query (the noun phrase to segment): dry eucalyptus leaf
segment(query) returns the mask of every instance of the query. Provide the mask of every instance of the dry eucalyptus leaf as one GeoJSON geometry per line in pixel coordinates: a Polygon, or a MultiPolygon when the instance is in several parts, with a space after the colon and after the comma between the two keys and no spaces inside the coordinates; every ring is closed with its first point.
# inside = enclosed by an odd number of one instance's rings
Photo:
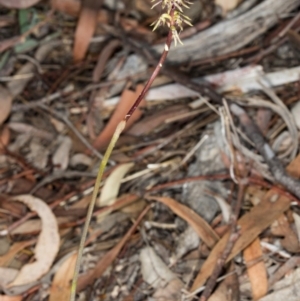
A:
{"type": "MultiPolygon", "coordinates": [[[[127,89],[124,90],[122,94],[119,102],[115,110],[106,126],[103,130],[94,141],[94,147],[98,149],[102,149],[106,147],[111,139],[117,126],[127,113],[128,111],[134,103],[134,102],[138,97],[141,93],[143,89],[143,85],[139,85],[136,87],[136,91],[132,91],[127,89]]],[[[141,107],[145,105],[145,100],[143,99],[139,106],[131,117],[126,124],[125,131],[130,127],[140,118],[142,114],[141,107]]],[[[135,68],[132,65],[131,68],[135,68]]]]}
{"type": "Polygon", "coordinates": [[[77,256],[77,252],[76,252],[67,258],[58,269],[54,277],[50,290],[50,294],[49,301],[55,301],[59,300],[61,301],[65,301],[69,300],[70,296],[71,288],[71,283],[73,276],[75,268],[76,260],[77,256]]]}
{"type": "Polygon", "coordinates": [[[103,206],[107,206],[113,204],[115,201],[119,192],[121,181],[125,175],[130,169],[135,164],[131,163],[126,163],[120,165],[116,167],[106,180],[103,187],[101,191],[101,194],[97,202],[97,205],[102,207],[103,206]]]}
{"type": "Polygon", "coordinates": [[[31,210],[36,212],[41,219],[42,223],[42,229],[37,242],[35,249],[35,261],[31,263],[24,265],[20,271],[15,279],[9,285],[9,287],[23,285],[28,283],[33,282],[39,279],[45,274],[49,271],[56,256],[59,249],[60,239],[59,235],[57,222],[55,217],[53,213],[46,203],[42,201],[42,200],[31,195],[20,195],[12,199],[12,200],[21,202],[27,205],[31,210]]]}
{"type": "Polygon", "coordinates": [[[167,197],[161,197],[149,196],[148,199],[157,201],[162,203],[169,207],[172,211],[183,219],[197,232],[198,236],[202,239],[205,244],[211,248],[213,248],[218,241],[219,237],[207,222],[194,211],[188,207],[181,204],[175,200],[171,198],[167,197]]]}
{"type": "MultiPolygon", "coordinates": [[[[0,85],[0,125],[6,120],[9,115],[11,110],[12,102],[13,98],[9,90],[0,85]]],[[[1,0],[0,0],[0,4],[1,2],[1,0]]]]}
{"type": "Polygon", "coordinates": [[[102,0],[98,1],[88,0],[83,0],[82,3],[81,10],[76,30],[75,37],[73,52],[73,56],[75,61],[79,61],[83,59],[86,53],[91,39],[95,31],[97,25],[98,13],[99,9],[102,4],[102,0]]]}
{"type": "Polygon", "coordinates": [[[260,239],[256,238],[252,243],[245,248],[243,254],[245,262],[247,267],[247,271],[251,285],[252,289],[252,294],[254,301],[266,295],[268,288],[268,283],[267,272],[265,264],[263,260],[263,254],[260,243],[260,239]]]}
{"type": "Polygon", "coordinates": [[[41,0],[0,0],[0,5],[2,5],[8,8],[19,8],[17,9],[23,8],[27,8],[32,6],[39,2],[41,0]]]}
{"type": "Polygon", "coordinates": [[[22,295],[14,296],[0,295],[0,301],[22,301],[23,297],[22,295]]]}
{"type": "MultiPolygon", "coordinates": [[[[32,219],[26,221],[11,231],[11,234],[15,235],[18,234],[26,234],[26,235],[34,233],[41,230],[42,226],[42,221],[37,219],[32,219]]],[[[69,222],[73,218],[70,216],[66,216],[64,217],[59,217],[56,219],[58,224],[58,225],[63,224],[69,222]]]]}
{"type": "Polygon", "coordinates": [[[6,126],[4,126],[0,132],[0,151],[3,150],[3,147],[7,147],[10,141],[11,134],[9,128],[6,126]]]}
{"type": "Polygon", "coordinates": [[[40,230],[42,226],[41,225],[41,220],[35,219],[30,219],[23,223],[19,226],[12,230],[11,235],[29,234],[40,230]]]}

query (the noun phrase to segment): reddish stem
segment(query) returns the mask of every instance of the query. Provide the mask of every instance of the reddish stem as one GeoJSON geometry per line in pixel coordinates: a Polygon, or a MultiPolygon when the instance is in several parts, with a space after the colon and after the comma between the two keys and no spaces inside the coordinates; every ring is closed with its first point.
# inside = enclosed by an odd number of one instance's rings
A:
{"type": "Polygon", "coordinates": [[[174,24],[173,18],[174,16],[175,7],[173,7],[170,12],[171,21],[170,28],[166,41],[163,53],[162,54],[159,61],[154,70],[152,74],[141,93],[132,106],[129,110],[124,119],[127,122],[134,112],[139,105],[142,100],[145,96],[153,82],[159,73],[165,61],[171,46],[172,38],[173,37],[172,28],[174,24]]]}

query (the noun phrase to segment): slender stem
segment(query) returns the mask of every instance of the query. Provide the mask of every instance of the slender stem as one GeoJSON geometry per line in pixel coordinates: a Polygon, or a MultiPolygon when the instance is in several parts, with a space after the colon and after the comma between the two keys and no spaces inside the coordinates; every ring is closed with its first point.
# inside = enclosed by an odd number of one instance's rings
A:
{"type": "Polygon", "coordinates": [[[121,121],[118,125],[111,140],[102,160],[99,168],[94,188],[91,201],[89,205],[87,215],[82,234],[75,267],[74,275],[72,280],[70,301],[75,301],[76,295],[77,282],[80,268],[81,260],[83,253],[84,245],[87,237],[88,229],[92,216],[93,211],[97,197],[98,192],[100,187],[101,179],[110,156],[113,149],[120,135],[124,129],[126,124],[126,121],[121,121]]]}
{"type": "MultiPolygon", "coordinates": [[[[145,85],[145,86],[141,93],[132,106],[129,110],[125,117],[125,120],[128,121],[128,120],[132,115],[148,91],[154,80],[157,76],[162,67],[164,62],[165,62],[167,56],[170,49],[173,35],[172,30],[170,29],[167,37],[163,52],[158,63],[151,76],[145,85]]],[[[170,13],[171,19],[173,18],[174,12],[174,8],[173,8],[170,13]]],[[[171,21],[171,26],[173,25],[171,21]]]]}
{"type": "Polygon", "coordinates": [[[158,63],[152,74],[141,93],[125,116],[123,120],[119,123],[117,127],[106,151],[100,164],[99,170],[97,176],[93,192],[92,197],[88,210],[86,220],[84,226],[77,257],[73,279],[72,278],[70,301],[75,301],[76,297],[76,290],[82,256],[85,243],[87,237],[88,229],[90,223],[101,181],[104,171],[109,159],[113,149],[118,139],[125,127],[127,122],[137,108],[149,89],[154,80],[158,74],[164,63],[168,54],[170,49],[173,36],[172,28],[174,24],[173,18],[174,16],[175,7],[173,7],[170,12],[171,22],[169,32],[166,41],[165,45],[164,50],[158,63]]]}

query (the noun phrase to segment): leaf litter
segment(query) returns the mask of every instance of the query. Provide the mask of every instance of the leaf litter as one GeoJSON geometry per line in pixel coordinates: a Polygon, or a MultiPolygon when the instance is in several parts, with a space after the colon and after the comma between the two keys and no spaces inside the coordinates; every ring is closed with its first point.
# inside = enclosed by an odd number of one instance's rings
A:
{"type": "MultiPolygon", "coordinates": [[[[170,50],[170,63],[166,64],[120,139],[105,173],[84,253],[79,279],[78,296],[81,300],[186,300],[193,297],[203,300],[298,300],[299,230],[299,195],[295,179],[299,177],[299,33],[300,25],[298,0],[267,0],[260,2],[223,0],[214,2],[195,2],[190,16],[195,27],[183,29],[184,45],[170,50]],[[264,134],[264,142],[257,142],[257,126],[264,134]],[[240,186],[245,188],[238,207],[240,186]],[[251,116],[254,127],[244,117],[251,116]],[[256,20],[263,20],[259,30],[256,20]],[[281,171],[287,166],[288,175],[281,171]],[[255,136],[249,135],[250,127],[255,136]]],[[[113,1],[99,1],[94,8],[89,0],[81,2],[67,0],[46,2],[18,0],[3,2],[0,11],[0,67],[1,94],[0,99],[0,147],[1,235],[9,238],[8,252],[0,255],[0,300],[68,300],[78,245],[99,161],[117,125],[141,91],[156,61],[153,55],[164,43],[165,30],[152,32],[149,26],[159,14],[147,0],[121,1],[115,7],[113,1]],[[22,201],[27,206],[16,206],[22,201]]]]}
{"type": "Polygon", "coordinates": [[[35,261],[24,265],[16,277],[13,282],[9,283],[9,287],[18,286],[22,285],[35,281],[39,279],[45,274],[46,274],[52,265],[55,258],[59,249],[60,238],[59,236],[57,222],[55,217],[49,207],[41,200],[30,195],[20,195],[12,199],[22,202],[28,206],[31,210],[37,212],[42,222],[42,227],[41,232],[39,235],[35,249],[35,261]]]}

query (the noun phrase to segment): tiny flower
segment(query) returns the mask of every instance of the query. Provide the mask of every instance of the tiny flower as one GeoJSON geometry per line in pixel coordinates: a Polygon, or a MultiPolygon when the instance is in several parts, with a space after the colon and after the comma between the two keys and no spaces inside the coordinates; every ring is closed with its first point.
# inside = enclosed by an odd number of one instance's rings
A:
{"type": "Polygon", "coordinates": [[[161,5],[162,9],[165,9],[166,13],[163,13],[157,20],[150,25],[153,26],[153,31],[157,29],[160,25],[167,25],[172,32],[173,38],[176,47],[178,41],[181,45],[182,43],[179,36],[179,32],[183,30],[183,23],[188,24],[186,25],[192,26],[191,22],[189,17],[183,14],[182,7],[189,8],[189,4],[193,4],[189,1],[185,0],[151,0],[151,2],[155,2],[152,8],[158,5],[161,5]]]}
{"type": "Polygon", "coordinates": [[[165,13],[161,15],[158,20],[152,23],[151,25],[154,26],[153,31],[158,27],[158,26],[167,24],[168,28],[169,26],[170,28],[171,16],[166,13],[165,13]]]}
{"type": "Polygon", "coordinates": [[[183,44],[175,27],[172,29],[170,30],[172,30],[172,34],[175,46],[177,46],[177,42],[179,42],[182,46],[183,44]]]}

